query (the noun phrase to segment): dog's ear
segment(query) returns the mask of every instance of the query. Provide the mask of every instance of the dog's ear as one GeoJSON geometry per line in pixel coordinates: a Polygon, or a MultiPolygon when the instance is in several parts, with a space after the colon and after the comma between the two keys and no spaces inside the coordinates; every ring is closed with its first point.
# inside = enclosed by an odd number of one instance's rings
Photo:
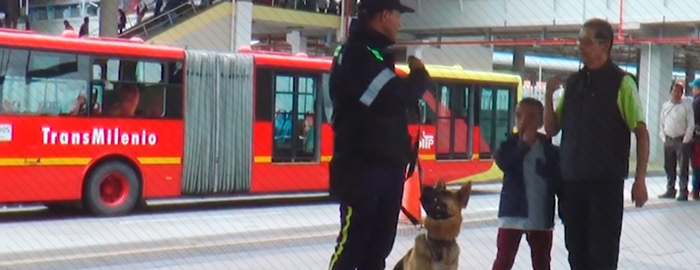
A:
{"type": "Polygon", "coordinates": [[[472,189],[472,182],[468,182],[464,184],[463,184],[457,194],[459,199],[460,206],[464,209],[467,205],[470,199],[470,197],[472,189]]]}
{"type": "Polygon", "coordinates": [[[437,182],[435,186],[435,189],[438,190],[444,190],[446,189],[446,185],[443,179],[441,177],[437,182]]]}

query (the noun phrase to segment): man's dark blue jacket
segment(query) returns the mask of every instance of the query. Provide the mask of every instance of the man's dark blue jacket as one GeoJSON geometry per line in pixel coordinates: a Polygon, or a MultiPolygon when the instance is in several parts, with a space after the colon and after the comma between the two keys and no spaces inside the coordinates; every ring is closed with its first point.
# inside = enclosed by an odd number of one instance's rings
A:
{"type": "MultiPolygon", "coordinates": [[[[506,141],[502,142],[495,156],[495,162],[504,173],[503,184],[499,206],[498,217],[528,217],[528,207],[523,169],[524,159],[531,147],[521,143],[518,133],[513,133],[507,137],[506,141]]],[[[538,160],[536,170],[541,177],[547,180],[548,184],[548,203],[544,207],[551,210],[551,225],[554,226],[554,216],[556,203],[555,196],[561,201],[562,194],[561,187],[562,182],[559,164],[559,148],[551,143],[551,139],[542,134],[538,133],[537,139],[544,147],[545,161],[538,160]]],[[[559,216],[563,221],[563,216],[560,206],[559,216]]]]}

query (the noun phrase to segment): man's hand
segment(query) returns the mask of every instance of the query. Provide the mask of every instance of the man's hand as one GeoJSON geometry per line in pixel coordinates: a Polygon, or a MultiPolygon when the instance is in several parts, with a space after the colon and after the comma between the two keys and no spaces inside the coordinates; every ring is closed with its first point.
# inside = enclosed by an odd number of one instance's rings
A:
{"type": "Polygon", "coordinates": [[[410,69],[416,69],[418,68],[423,69],[425,68],[424,64],[421,60],[416,57],[411,55],[411,56],[408,57],[408,64],[410,69]]]}
{"type": "Polygon", "coordinates": [[[640,208],[644,206],[648,199],[648,195],[647,186],[645,180],[645,176],[641,173],[637,173],[635,180],[632,187],[632,200],[635,204],[636,207],[640,208]]]}
{"type": "Polygon", "coordinates": [[[558,76],[553,76],[546,81],[546,92],[545,92],[547,96],[552,96],[554,92],[559,89],[563,82],[563,80],[558,76]]]}
{"type": "Polygon", "coordinates": [[[537,129],[527,128],[522,132],[521,137],[521,139],[526,145],[531,146],[533,145],[536,139],[537,129]]]}

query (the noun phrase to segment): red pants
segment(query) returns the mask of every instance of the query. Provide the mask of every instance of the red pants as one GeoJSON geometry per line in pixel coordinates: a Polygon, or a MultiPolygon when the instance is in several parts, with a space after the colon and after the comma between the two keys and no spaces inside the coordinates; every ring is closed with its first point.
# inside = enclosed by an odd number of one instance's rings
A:
{"type": "Polygon", "coordinates": [[[525,234],[531,250],[531,255],[532,265],[534,270],[551,270],[551,254],[553,235],[552,231],[525,231],[510,229],[505,229],[501,228],[498,232],[497,243],[497,256],[494,262],[492,270],[511,270],[513,266],[519,247],[522,235],[525,234]]]}

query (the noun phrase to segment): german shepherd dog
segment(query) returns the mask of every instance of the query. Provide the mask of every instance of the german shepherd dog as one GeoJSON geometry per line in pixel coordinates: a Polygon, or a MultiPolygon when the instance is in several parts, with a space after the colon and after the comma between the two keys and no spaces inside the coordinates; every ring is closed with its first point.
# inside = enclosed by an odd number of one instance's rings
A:
{"type": "Polygon", "coordinates": [[[394,268],[394,270],[457,270],[460,250],[456,240],[461,230],[462,222],[462,209],[465,209],[469,201],[472,187],[471,182],[466,183],[456,192],[447,190],[444,182],[441,178],[434,187],[427,186],[422,189],[421,202],[427,214],[424,224],[426,232],[418,235],[413,246],[394,268]]]}

